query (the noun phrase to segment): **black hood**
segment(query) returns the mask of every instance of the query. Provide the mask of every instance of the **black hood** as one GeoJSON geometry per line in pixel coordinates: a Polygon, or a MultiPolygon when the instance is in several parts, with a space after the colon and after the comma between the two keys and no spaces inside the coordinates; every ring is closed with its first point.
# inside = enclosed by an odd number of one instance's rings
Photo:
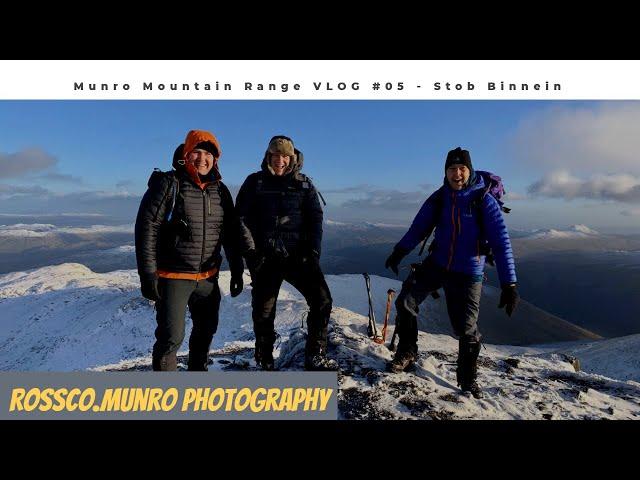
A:
{"type": "Polygon", "coordinates": [[[184,144],[185,143],[181,144],[176,148],[174,152],[172,164],[173,168],[177,170],[184,167],[184,161],[182,164],[178,163],[178,162],[183,160],[183,154],[184,144]]]}

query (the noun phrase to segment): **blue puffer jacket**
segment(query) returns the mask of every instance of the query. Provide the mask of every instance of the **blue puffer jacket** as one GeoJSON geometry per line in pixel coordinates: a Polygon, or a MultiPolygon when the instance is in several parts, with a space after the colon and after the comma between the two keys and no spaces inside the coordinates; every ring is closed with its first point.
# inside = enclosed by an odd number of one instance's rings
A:
{"type": "MultiPolygon", "coordinates": [[[[472,205],[473,201],[481,196],[485,183],[481,175],[477,175],[474,184],[460,191],[451,190],[446,179],[442,188],[432,194],[422,206],[408,231],[396,246],[406,254],[413,250],[424,238],[428,237],[435,227],[435,247],[430,256],[438,264],[448,270],[474,275],[483,275],[485,260],[485,256],[481,254],[482,241],[477,208],[472,205]]],[[[503,285],[517,282],[513,253],[507,229],[499,206],[494,197],[486,193],[481,202],[482,232],[494,254],[500,282],[503,285]]]]}

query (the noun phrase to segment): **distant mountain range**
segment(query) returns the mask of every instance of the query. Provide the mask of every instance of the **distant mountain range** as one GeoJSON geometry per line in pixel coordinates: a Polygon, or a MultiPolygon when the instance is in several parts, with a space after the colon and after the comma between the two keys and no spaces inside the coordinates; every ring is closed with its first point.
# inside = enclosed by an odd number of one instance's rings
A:
{"type": "MultiPolygon", "coordinates": [[[[610,337],[640,333],[640,251],[640,236],[603,234],[585,225],[574,225],[567,228],[526,231],[511,230],[512,243],[516,257],[520,292],[524,299],[547,313],[603,336],[610,337]]],[[[82,226],[74,224],[61,227],[50,224],[16,224],[0,226],[0,274],[68,262],[82,263],[97,272],[136,268],[132,225],[82,226]]],[[[384,262],[395,244],[406,231],[407,226],[364,222],[358,223],[337,222],[329,219],[325,222],[321,265],[327,274],[363,273],[396,278],[392,272],[384,268],[384,262]]],[[[423,261],[418,255],[419,246],[403,261],[400,279],[407,277],[409,263],[423,261]]],[[[490,285],[499,285],[494,269],[486,268],[490,285]]],[[[484,315],[489,315],[493,309],[484,309],[484,315]]]]}

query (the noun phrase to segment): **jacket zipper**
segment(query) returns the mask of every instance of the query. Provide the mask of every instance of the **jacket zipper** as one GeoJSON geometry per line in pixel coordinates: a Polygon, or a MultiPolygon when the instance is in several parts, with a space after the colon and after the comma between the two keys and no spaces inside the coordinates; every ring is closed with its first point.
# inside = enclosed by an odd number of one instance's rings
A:
{"type": "Polygon", "coordinates": [[[202,272],[202,267],[204,259],[205,252],[206,234],[206,220],[207,210],[206,212],[207,203],[206,198],[208,198],[206,188],[202,190],[203,198],[203,226],[202,245],[202,249],[200,266],[199,271],[202,272]]]}
{"type": "Polygon", "coordinates": [[[454,247],[456,239],[456,228],[455,213],[456,199],[455,192],[452,192],[452,198],[453,202],[452,205],[451,218],[453,230],[452,238],[450,248],[450,253],[447,268],[448,271],[450,269],[453,258],[454,247]]]}

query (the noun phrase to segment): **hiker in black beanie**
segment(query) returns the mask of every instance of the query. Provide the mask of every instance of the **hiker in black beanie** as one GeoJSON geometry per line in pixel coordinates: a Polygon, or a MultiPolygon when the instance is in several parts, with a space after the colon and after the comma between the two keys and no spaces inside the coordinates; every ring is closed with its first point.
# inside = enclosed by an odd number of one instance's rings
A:
{"type": "Polygon", "coordinates": [[[457,380],[463,391],[468,391],[478,399],[483,395],[477,383],[477,361],[481,346],[481,336],[477,327],[485,259],[490,252],[494,255],[502,288],[499,308],[506,307],[507,314],[511,316],[518,302],[514,258],[508,233],[502,214],[506,210],[500,199],[504,191],[500,178],[492,174],[474,170],[469,152],[459,147],[448,152],[445,163],[445,177],[442,186],[425,201],[408,231],[396,246],[384,265],[398,275],[398,265],[420,242],[428,238],[435,228],[435,237],[429,249],[429,255],[405,280],[396,302],[397,313],[396,326],[399,342],[395,356],[388,368],[394,372],[406,371],[411,368],[417,357],[417,318],[419,305],[433,292],[443,287],[450,319],[455,333],[459,338],[457,380]]]}

